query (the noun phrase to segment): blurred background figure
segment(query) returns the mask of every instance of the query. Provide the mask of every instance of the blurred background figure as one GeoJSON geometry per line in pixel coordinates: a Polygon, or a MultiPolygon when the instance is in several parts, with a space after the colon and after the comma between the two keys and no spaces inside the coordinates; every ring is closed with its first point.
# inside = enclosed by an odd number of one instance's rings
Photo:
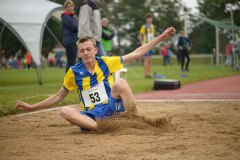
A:
{"type": "Polygon", "coordinates": [[[102,21],[102,37],[101,42],[105,51],[108,57],[109,55],[110,57],[110,53],[112,50],[112,38],[116,35],[108,29],[109,21],[107,18],[103,18],[102,21]]]}
{"type": "Polygon", "coordinates": [[[28,69],[32,68],[31,67],[31,54],[28,52],[27,51],[26,58],[26,64],[28,69]]]}
{"type": "Polygon", "coordinates": [[[14,56],[13,61],[13,63],[14,69],[18,69],[18,67],[17,56],[14,56]]]}
{"type": "Polygon", "coordinates": [[[163,47],[161,48],[160,53],[162,54],[163,58],[163,65],[165,66],[168,65],[166,64],[171,65],[171,60],[170,60],[172,53],[170,49],[170,45],[166,43],[165,43],[163,47]]]}
{"type": "Polygon", "coordinates": [[[97,6],[97,4],[101,1],[99,0],[84,0],[80,8],[79,15],[79,23],[78,38],[89,37],[91,37],[95,39],[97,43],[96,43],[98,50],[97,56],[101,57],[102,56],[106,56],[103,46],[101,42],[102,34],[102,28],[101,17],[100,12],[97,6]]]}
{"type": "Polygon", "coordinates": [[[2,50],[1,53],[1,57],[2,55],[1,60],[1,67],[4,71],[6,63],[5,50],[2,50]]]}
{"type": "Polygon", "coordinates": [[[217,49],[213,48],[212,53],[212,64],[215,65],[216,65],[216,50],[217,49]]]}
{"type": "Polygon", "coordinates": [[[22,68],[22,60],[21,62],[22,54],[22,50],[21,49],[17,51],[19,52],[16,53],[17,63],[17,67],[18,69],[22,68]]]}
{"type": "Polygon", "coordinates": [[[55,54],[53,52],[49,52],[48,58],[49,62],[49,67],[54,67],[55,58],[55,54]]]}
{"type": "Polygon", "coordinates": [[[55,63],[56,67],[62,67],[62,61],[61,63],[62,54],[59,50],[58,53],[57,51],[55,57],[56,61],[56,65],[55,63]]]}
{"type": "MultiPolygon", "coordinates": [[[[140,28],[139,38],[138,36],[141,45],[143,45],[149,42],[154,39],[155,31],[156,33],[155,28],[156,27],[152,24],[153,20],[153,16],[151,14],[147,14],[146,17],[146,24],[142,25],[141,30],[140,28]]],[[[153,52],[153,50],[152,50],[145,55],[144,56],[144,64],[145,74],[145,78],[151,78],[150,74],[151,72],[151,63],[153,52]]]]}
{"type": "Polygon", "coordinates": [[[13,67],[13,56],[11,54],[8,60],[8,67],[7,65],[8,69],[12,69],[13,67]]]}
{"type": "Polygon", "coordinates": [[[182,62],[181,58],[182,56],[180,51],[177,46],[176,49],[177,53],[176,53],[178,64],[181,64],[182,62]]]}
{"type": "Polygon", "coordinates": [[[78,20],[75,14],[74,13],[74,5],[73,1],[69,0],[66,0],[64,4],[64,6],[66,10],[67,11],[63,12],[61,17],[62,19],[61,24],[62,22],[63,39],[62,43],[66,49],[67,62],[66,71],[67,72],[69,68],[75,64],[77,52],[77,48],[76,43],[78,39],[77,35],[78,31],[78,20]]]}
{"type": "Polygon", "coordinates": [[[166,64],[168,52],[167,54],[167,46],[166,42],[162,48],[161,47],[160,53],[162,54],[163,58],[163,64],[165,67],[166,64]]]}
{"type": "Polygon", "coordinates": [[[225,66],[228,67],[226,66],[231,66],[232,64],[232,59],[233,49],[233,45],[230,43],[226,45],[226,48],[225,53],[226,57],[225,66]]]}
{"type": "Polygon", "coordinates": [[[191,44],[190,40],[186,37],[185,38],[185,34],[184,31],[180,31],[180,35],[177,46],[180,52],[181,52],[181,56],[182,64],[181,66],[182,72],[189,72],[189,68],[188,68],[190,61],[189,52],[191,49],[191,44]],[[187,58],[187,62],[184,70],[185,57],[187,58]]]}

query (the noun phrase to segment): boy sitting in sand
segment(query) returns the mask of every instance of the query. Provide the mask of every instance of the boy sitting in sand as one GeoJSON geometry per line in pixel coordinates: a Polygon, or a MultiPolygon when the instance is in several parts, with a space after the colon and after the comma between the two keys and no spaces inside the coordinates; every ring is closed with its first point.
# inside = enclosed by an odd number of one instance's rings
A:
{"type": "Polygon", "coordinates": [[[22,107],[27,110],[30,111],[51,106],[61,101],[71,92],[75,89],[77,89],[80,99],[80,103],[82,107],[82,111],[67,106],[62,109],[60,115],[69,122],[78,126],[83,130],[97,130],[98,126],[96,120],[99,119],[103,119],[106,117],[126,111],[127,112],[133,110],[135,101],[133,94],[126,81],[122,79],[117,79],[114,83],[112,73],[122,68],[123,64],[137,59],[143,56],[151,50],[159,43],[169,38],[169,36],[175,34],[175,29],[171,27],[167,29],[159,36],[150,42],[138,48],[133,52],[121,57],[101,57],[95,56],[98,51],[95,40],[89,37],[83,38],[77,41],[78,52],[78,56],[82,58],[82,62],[77,64],[69,69],[65,76],[63,86],[59,92],[40,102],[32,105],[20,101],[16,103],[16,107],[22,107]]]}

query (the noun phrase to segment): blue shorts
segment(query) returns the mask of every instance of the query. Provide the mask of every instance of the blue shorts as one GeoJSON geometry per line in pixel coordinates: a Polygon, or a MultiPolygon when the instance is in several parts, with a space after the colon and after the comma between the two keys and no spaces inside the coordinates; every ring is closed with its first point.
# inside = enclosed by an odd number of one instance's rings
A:
{"type": "Polygon", "coordinates": [[[145,53],[144,57],[152,56],[153,54],[153,50],[149,51],[146,55],[145,53]]]}
{"type": "MultiPolygon", "coordinates": [[[[125,109],[123,104],[122,99],[116,99],[111,96],[110,97],[108,103],[99,105],[96,105],[95,108],[94,108],[89,111],[80,111],[81,114],[89,117],[95,120],[100,119],[104,119],[105,117],[112,116],[112,115],[120,113],[125,111],[125,109]]],[[[84,131],[87,129],[81,128],[82,131],[84,131]]]]}

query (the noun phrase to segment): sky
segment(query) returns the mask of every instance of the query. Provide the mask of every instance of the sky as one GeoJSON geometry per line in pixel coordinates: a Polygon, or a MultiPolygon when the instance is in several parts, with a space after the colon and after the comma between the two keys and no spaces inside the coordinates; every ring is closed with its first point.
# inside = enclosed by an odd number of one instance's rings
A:
{"type": "Polygon", "coordinates": [[[185,3],[187,7],[192,9],[193,14],[194,13],[198,12],[199,11],[195,8],[198,6],[197,1],[198,0],[182,0],[183,2],[184,3],[185,3]]]}

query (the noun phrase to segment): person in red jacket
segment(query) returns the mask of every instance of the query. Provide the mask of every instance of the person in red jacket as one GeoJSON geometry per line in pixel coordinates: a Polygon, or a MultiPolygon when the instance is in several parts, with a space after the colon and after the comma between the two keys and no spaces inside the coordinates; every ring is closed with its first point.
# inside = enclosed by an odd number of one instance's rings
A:
{"type": "Polygon", "coordinates": [[[231,66],[232,64],[232,60],[233,46],[232,44],[227,44],[226,49],[226,53],[225,51],[226,57],[225,66],[231,65],[229,66],[231,66]]]}
{"type": "Polygon", "coordinates": [[[30,68],[31,66],[31,55],[28,51],[26,55],[26,60],[27,68],[30,68]]]}
{"type": "Polygon", "coordinates": [[[163,57],[163,64],[165,67],[168,57],[167,44],[165,43],[163,47],[162,47],[160,51],[163,57]]]}

